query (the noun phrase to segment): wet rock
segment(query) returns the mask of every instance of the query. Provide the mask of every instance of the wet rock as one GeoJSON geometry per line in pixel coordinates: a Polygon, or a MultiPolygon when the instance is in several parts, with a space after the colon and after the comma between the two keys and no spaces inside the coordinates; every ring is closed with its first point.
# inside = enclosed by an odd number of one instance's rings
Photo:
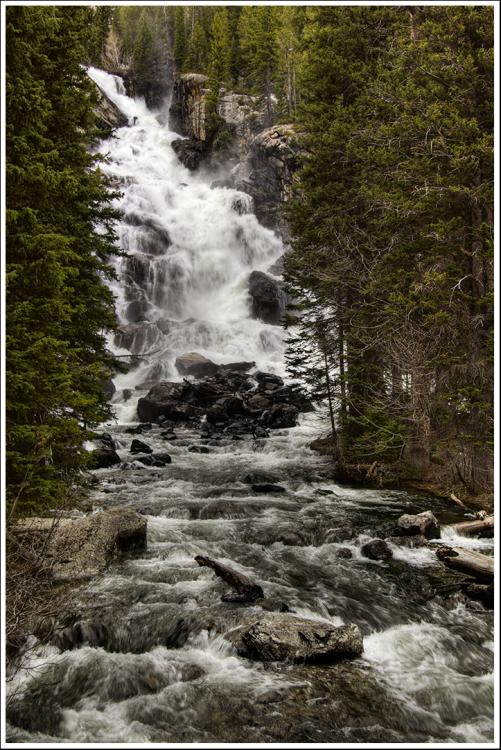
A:
{"type": "Polygon", "coordinates": [[[280,485],[268,483],[257,483],[252,485],[253,492],[259,493],[270,494],[285,493],[286,489],[280,485]]]}
{"type": "Polygon", "coordinates": [[[382,561],[387,560],[393,557],[393,554],[387,543],[381,539],[373,539],[361,546],[361,554],[369,559],[382,561]]]}
{"type": "Polygon", "coordinates": [[[151,307],[150,303],[145,299],[139,299],[131,302],[127,307],[125,313],[126,319],[132,323],[137,323],[141,322],[146,321],[147,315],[151,307]]]}
{"type": "Polygon", "coordinates": [[[356,532],[352,528],[348,527],[341,527],[337,528],[329,529],[326,534],[326,541],[330,543],[340,543],[345,541],[352,540],[356,536],[356,532]]]}
{"type": "Polygon", "coordinates": [[[279,480],[279,476],[270,471],[261,470],[261,471],[250,472],[243,477],[242,481],[247,484],[260,484],[269,483],[274,484],[279,480]]]}
{"type": "Polygon", "coordinates": [[[130,453],[153,453],[153,449],[145,443],[139,440],[135,439],[131,442],[130,453]]]}
{"type": "Polygon", "coordinates": [[[152,454],[138,457],[136,460],[145,465],[150,467],[161,468],[172,462],[172,459],[170,455],[166,453],[159,453],[157,454],[152,454]]]}
{"type": "Polygon", "coordinates": [[[234,593],[223,595],[222,601],[238,603],[253,602],[264,597],[263,588],[243,574],[227,566],[205,556],[198,555],[194,558],[198,565],[211,568],[218,577],[222,578],[230,587],[234,589],[234,593]]]}
{"type": "Polygon", "coordinates": [[[391,541],[395,544],[409,548],[419,548],[428,546],[428,540],[422,535],[414,535],[412,536],[392,536],[391,541]]]}
{"type": "Polygon", "coordinates": [[[285,661],[319,663],[327,663],[346,658],[355,658],[363,652],[363,642],[361,633],[357,625],[334,626],[329,623],[295,617],[291,614],[270,614],[261,617],[249,625],[244,625],[240,630],[226,635],[235,645],[239,654],[247,658],[265,661],[285,661]]]}
{"type": "Polygon", "coordinates": [[[195,138],[189,139],[179,139],[172,141],[171,145],[178,158],[185,167],[192,171],[196,170],[207,156],[208,151],[206,142],[195,138]]]}
{"type": "Polygon", "coordinates": [[[228,421],[229,417],[225,410],[222,406],[214,405],[206,414],[206,418],[208,423],[212,425],[220,425],[224,424],[228,421]]]}
{"type": "Polygon", "coordinates": [[[275,542],[281,543],[285,546],[305,546],[306,542],[304,538],[300,534],[296,532],[291,531],[281,533],[276,537],[275,542]]]}
{"type": "Polygon", "coordinates": [[[146,520],[138,513],[129,508],[116,507],[78,519],[60,519],[53,528],[53,518],[28,518],[17,524],[16,533],[22,534],[47,536],[51,532],[48,543],[47,560],[52,563],[52,576],[54,581],[76,581],[85,580],[102,572],[113,559],[127,552],[146,548],[146,520]]]}
{"type": "Polygon", "coordinates": [[[297,423],[297,419],[299,411],[296,406],[285,404],[274,404],[271,409],[266,411],[262,416],[262,421],[264,425],[274,429],[294,427],[297,423]]]}
{"type": "Polygon", "coordinates": [[[125,429],[124,433],[131,434],[141,434],[151,429],[152,425],[151,423],[145,423],[135,426],[137,427],[132,427],[125,429]]]}
{"type": "Polygon", "coordinates": [[[251,370],[255,366],[255,362],[247,362],[243,361],[241,362],[237,362],[225,364],[219,366],[221,370],[226,371],[243,372],[247,372],[251,370]]]}
{"type": "Polygon", "coordinates": [[[262,427],[258,425],[254,430],[253,436],[256,438],[265,438],[269,437],[270,433],[262,427]]]}
{"type": "Polygon", "coordinates": [[[251,312],[253,317],[273,325],[279,325],[283,318],[285,311],[287,301],[287,297],[282,287],[282,283],[276,279],[260,271],[252,271],[249,278],[249,292],[251,299],[251,312]]]}
{"type": "Polygon", "coordinates": [[[337,557],[338,557],[342,559],[351,559],[353,556],[352,550],[350,548],[346,547],[341,547],[337,549],[337,557]]]}
{"type": "Polygon", "coordinates": [[[271,373],[267,373],[259,371],[252,376],[256,379],[259,385],[260,389],[269,389],[270,387],[274,388],[283,386],[284,382],[282,378],[278,376],[271,373]]]}
{"type": "Polygon", "coordinates": [[[258,606],[265,611],[270,612],[288,613],[290,610],[289,606],[284,602],[280,600],[272,598],[266,597],[257,602],[258,606]]]}
{"type": "Polygon", "coordinates": [[[114,342],[117,347],[127,349],[134,354],[138,354],[148,351],[156,344],[159,335],[158,330],[156,325],[147,321],[136,322],[120,327],[115,335],[114,342]]]}
{"type": "Polygon", "coordinates": [[[101,446],[92,452],[92,462],[94,467],[98,469],[111,467],[120,463],[120,458],[115,449],[111,446],[101,446]]]}
{"type": "Polygon", "coordinates": [[[96,126],[102,131],[107,134],[112,129],[124,127],[128,125],[128,118],[119,109],[96,84],[95,89],[97,95],[94,110],[96,117],[96,126]]]}
{"type": "Polygon", "coordinates": [[[428,539],[436,539],[440,538],[440,526],[438,521],[431,511],[425,511],[416,515],[404,514],[398,519],[397,526],[397,534],[404,535],[421,535],[428,539]]]}
{"type": "Polygon", "coordinates": [[[474,583],[469,583],[464,588],[464,592],[469,598],[479,602],[484,605],[484,607],[491,610],[494,609],[494,584],[492,583],[489,585],[474,583]]]}
{"type": "Polygon", "coordinates": [[[175,421],[179,420],[184,406],[180,401],[185,388],[184,384],[165,381],[162,381],[151,388],[147,395],[138,400],[138,415],[140,420],[155,420],[161,417],[171,419],[175,421]]]}
{"type": "Polygon", "coordinates": [[[196,352],[190,352],[182,355],[176,359],[175,364],[176,368],[181,375],[187,375],[199,378],[215,374],[220,367],[202,355],[196,352]]]}
{"type": "Polygon", "coordinates": [[[210,449],[205,446],[199,446],[193,445],[195,446],[189,446],[188,451],[192,453],[204,454],[208,454],[210,453],[210,449]]]}

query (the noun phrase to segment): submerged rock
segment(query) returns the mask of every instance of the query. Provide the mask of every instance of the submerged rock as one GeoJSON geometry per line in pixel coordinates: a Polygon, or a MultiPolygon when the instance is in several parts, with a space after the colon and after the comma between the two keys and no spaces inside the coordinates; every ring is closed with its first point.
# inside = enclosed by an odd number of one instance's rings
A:
{"type": "Polygon", "coordinates": [[[357,657],[363,652],[363,640],[358,626],[352,624],[337,627],[329,623],[295,617],[291,614],[268,614],[226,636],[232,641],[240,655],[252,659],[265,661],[322,662],[332,662],[340,659],[357,657]]]}
{"type": "Polygon", "coordinates": [[[438,521],[432,512],[428,510],[415,515],[405,514],[398,519],[397,526],[397,534],[406,535],[421,535],[428,539],[436,539],[440,538],[440,526],[438,521]]]}

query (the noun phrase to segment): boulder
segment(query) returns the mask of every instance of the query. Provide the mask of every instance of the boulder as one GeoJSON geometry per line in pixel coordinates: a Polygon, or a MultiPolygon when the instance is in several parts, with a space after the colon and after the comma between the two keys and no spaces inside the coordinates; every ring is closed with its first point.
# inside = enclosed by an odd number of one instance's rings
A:
{"type": "Polygon", "coordinates": [[[337,549],[337,556],[341,559],[351,559],[353,556],[352,550],[350,548],[346,547],[341,547],[337,549]]]}
{"type": "Polygon", "coordinates": [[[107,468],[120,463],[120,458],[115,450],[112,446],[101,446],[92,452],[92,460],[94,467],[98,469],[107,468]]]}
{"type": "Polygon", "coordinates": [[[148,312],[151,307],[150,303],[146,299],[142,298],[133,301],[128,305],[125,311],[125,315],[128,321],[132,323],[136,323],[141,322],[146,320],[148,312]]]}
{"type": "Polygon", "coordinates": [[[189,352],[178,357],[175,362],[176,368],[181,375],[190,375],[196,378],[201,378],[215,374],[220,367],[202,355],[196,352],[189,352]]]}
{"type": "Polygon", "coordinates": [[[149,454],[153,453],[153,449],[145,443],[137,439],[133,439],[130,449],[130,453],[145,453],[149,454]]]}
{"type": "Polygon", "coordinates": [[[393,557],[393,553],[384,540],[380,539],[373,539],[361,546],[361,554],[369,559],[382,561],[387,560],[393,557]]]}
{"type": "Polygon", "coordinates": [[[96,84],[95,89],[97,95],[94,107],[94,112],[96,116],[96,126],[107,135],[112,129],[124,127],[128,125],[128,118],[121,111],[96,84]]]}
{"type": "Polygon", "coordinates": [[[15,526],[18,534],[50,536],[48,543],[47,558],[52,564],[52,577],[55,582],[85,580],[104,571],[111,561],[122,554],[145,548],[147,523],[145,518],[130,508],[116,507],[78,519],[59,519],[53,528],[54,518],[26,518],[15,526]]]}
{"type": "Polygon", "coordinates": [[[281,323],[285,312],[287,297],[282,287],[282,283],[276,279],[260,271],[252,271],[249,277],[249,292],[251,299],[251,316],[269,324],[278,325],[281,323]]]}
{"type": "Polygon", "coordinates": [[[274,404],[270,410],[265,411],[262,417],[263,425],[274,429],[279,428],[285,428],[294,427],[297,423],[297,417],[299,412],[297,407],[292,405],[284,404],[278,403],[280,404],[274,404]]]}
{"type": "Polygon", "coordinates": [[[236,647],[238,654],[254,660],[271,661],[283,661],[321,663],[329,663],[345,658],[352,658],[360,656],[363,650],[363,640],[358,626],[351,624],[337,627],[329,623],[296,617],[292,614],[270,613],[228,635],[236,647]]]}
{"type": "Polygon", "coordinates": [[[247,372],[251,370],[255,366],[255,362],[250,362],[242,361],[240,362],[236,362],[220,365],[220,370],[226,371],[243,372],[247,372]]]}
{"type": "Polygon", "coordinates": [[[203,446],[193,445],[188,448],[188,451],[192,453],[204,454],[208,454],[210,453],[210,449],[205,446],[203,446]]]}
{"type": "Polygon", "coordinates": [[[438,521],[432,512],[428,510],[415,515],[405,514],[398,519],[397,526],[397,534],[404,535],[421,535],[428,539],[436,539],[440,538],[440,526],[438,521]]]}

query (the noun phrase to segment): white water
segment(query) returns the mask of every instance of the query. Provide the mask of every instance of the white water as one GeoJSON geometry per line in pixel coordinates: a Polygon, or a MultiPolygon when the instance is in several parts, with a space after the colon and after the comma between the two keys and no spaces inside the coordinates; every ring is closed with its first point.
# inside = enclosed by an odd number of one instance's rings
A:
{"type": "MultiPolygon", "coordinates": [[[[404,512],[419,512],[424,500],[405,493],[341,487],[322,475],[323,463],[307,447],[322,428],[317,414],[308,414],[291,430],[275,430],[267,440],[214,441],[207,456],[188,452],[200,437],[197,431],[182,430],[171,443],[157,427],[147,433],[147,442],[156,451],[168,450],[173,462],[164,470],[133,467],[128,454],[131,437],[120,423],[109,427],[124,463],[117,469],[96,471],[100,482],[91,496],[96,508],[125,504],[148,516],[148,548],[141,556],[123,561],[82,591],[82,620],[104,619],[114,639],[115,649],[83,643],[81,648],[62,652],[54,646],[36,646],[11,686],[20,704],[18,726],[26,727],[26,717],[33,717],[28,740],[86,742],[434,742],[489,742],[492,737],[492,614],[460,605],[447,609],[442,599],[428,599],[420,592],[439,565],[433,551],[391,545],[395,558],[383,564],[363,557],[359,548],[404,512]],[[193,562],[196,554],[208,554],[255,578],[271,598],[286,602],[297,616],[359,625],[364,635],[364,657],[352,663],[319,667],[264,665],[237,657],[231,644],[208,626],[212,619],[231,629],[248,610],[222,606],[220,582],[193,562]],[[242,480],[249,471],[272,471],[287,493],[256,498],[242,480]],[[188,640],[176,648],[166,645],[166,634],[179,617],[191,622],[188,640]],[[304,536],[298,545],[283,543],[284,533],[304,536]],[[354,533],[341,540],[337,533],[348,526],[354,533]],[[352,551],[350,560],[337,555],[341,547],[352,551]]],[[[150,304],[139,351],[156,351],[144,366],[117,378],[116,410],[119,423],[135,421],[135,398],[122,402],[122,389],[136,386],[156,367],[170,379],[178,378],[172,363],[178,354],[195,349],[219,362],[254,359],[261,369],[283,371],[283,332],[248,317],[247,278],[251,268],[266,269],[283,252],[280,241],[250,214],[239,215],[232,206],[236,197],[245,205],[247,197],[234,191],[210,188],[210,176],[191,175],[178,161],[169,144],[175,138],[144,105],[125,96],[120,79],[92,68],[89,74],[130,119],[131,127],[121,129],[99,149],[111,155],[105,171],[122,181],[123,198],[116,204],[126,215],[118,228],[122,248],[144,263],[145,272],[137,290],[126,281],[127,259],[118,260],[119,282],[115,285],[120,320],[126,324],[127,293],[143,293],[150,304]],[[141,221],[157,227],[153,253],[143,251],[151,237],[141,221]],[[162,333],[155,322],[165,317],[176,323],[169,334],[162,333]],[[158,230],[168,232],[172,244],[163,246],[158,230]],[[136,216],[138,227],[126,221],[136,216]]],[[[435,499],[425,501],[444,524],[461,520],[461,511],[435,499]]],[[[444,541],[491,548],[491,540],[466,541],[445,525],[444,541]]]]}
{"type": "MultiPolygon", "coordinates": [[[[126,292],[137,295],[149,304],[144,318],[153,325],[143,327],[145,332],[133,353],[154,352],[143,365],[132,373],[117,377],[117,416],[123,422],[134,415],[135,399],[120,407],[120,392],[125,388],[133,388],[154,373],[155,378],[178,379],[174,364],[175,357],[185,352],[197,351],[219,364],[242,360],[253,361],[261,369],[283,375],[283,334],[281,329],[251,318],[249,312],[248,277],[252,270],[266,271],[283,253],[282,241],[273,232],[261,226],[253,214],[251,197],[235,190],[210,187],[211,175],[193,174],[180,163],[170,144],[181,136],[168,130],[161,117],[149,111],[142,100],[133,100],[124,95],[122,81],[115,76],[90,67],[88,74],[129,119],[131,125],[115,132],[113,137],[99,145],[99,150],[110,157],[102,170],[118,181],[123,196],[115,205],[125,216],[117,228],[120,247],[141,264],[141,280],[128,286],[124,281],[128,267],[127,258],[117,261],[119,280],[113,289],[118,301],[117,311],[121,324],[128,324],[126,292]],[[171,322],[171,332],[163,333],[154,322],[167,319],[171,322]],[[162,233],[167,233],[171,244],[161,242],[162,233]],[[127,223],[131,216],[137,226],[127,223]],[[150,222],[154,230],[143,225],[150,222]]],[[[125,354],[129,350],[114,348],[116,353],[125,354]]]]}

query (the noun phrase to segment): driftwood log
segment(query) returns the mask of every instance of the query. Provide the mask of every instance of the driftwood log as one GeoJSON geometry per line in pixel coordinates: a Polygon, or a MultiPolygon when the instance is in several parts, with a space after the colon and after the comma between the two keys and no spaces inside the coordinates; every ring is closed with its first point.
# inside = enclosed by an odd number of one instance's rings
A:
{"type": "Polygon", "coordinates": [[[467,536],[472,536],[476,535],[483,536],[492,536],[494,529],[494,516],[492,515],[480,520],[462,522],[454,525],[453,528],[458,533],[467,536]]]}
{"type": "Polygon", "coordinates": [[[209,567],[214,571],[216,575],[226,582],[229,586],[235,589],[235,593],[226,594],[221,597],[222,601],[228,602],[251,603],[264,597],[264,593],[261,587],[246,576],[216,561],[204,556],[195,556],[195,561],[201,566],[209,567]]]}
{"type": "Polygon", "coordinates": [[[452,569],[469,575],[483,583],[491,583],[494,578],[494,558],[475,551],[457,547],[452,548],[442,544],[436,552],[438,558],[446,565],[452,569]]]}

